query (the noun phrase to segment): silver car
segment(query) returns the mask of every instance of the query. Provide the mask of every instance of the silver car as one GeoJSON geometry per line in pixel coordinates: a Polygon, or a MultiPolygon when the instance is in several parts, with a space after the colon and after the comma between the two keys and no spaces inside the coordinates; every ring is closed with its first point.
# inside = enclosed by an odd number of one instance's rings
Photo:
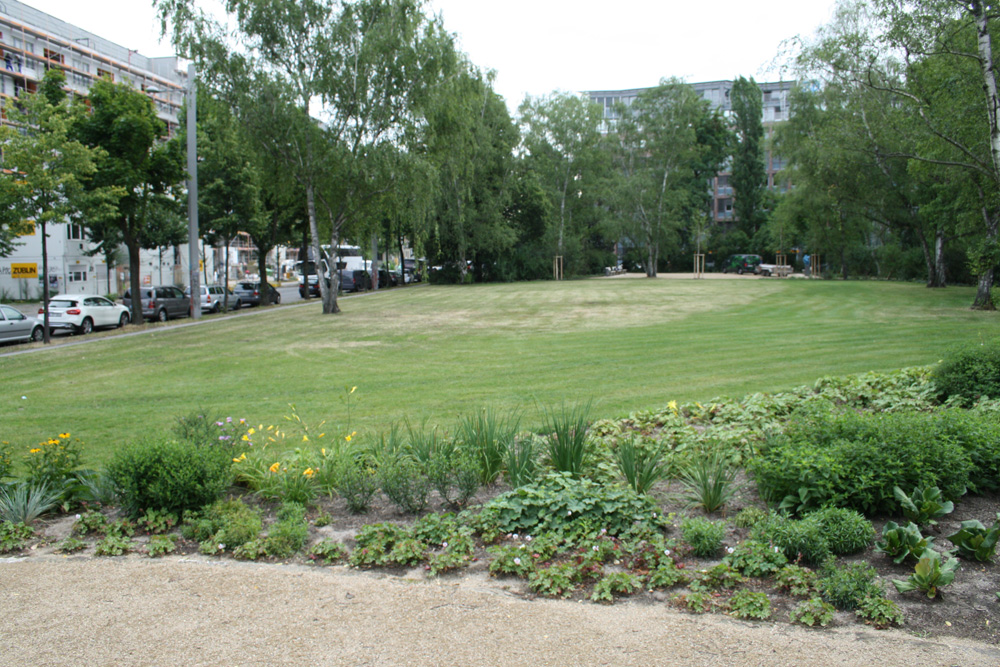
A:
{"type": "MultiPolygon", "coordinates": [[[[185,296],[184,292],[175,286],[157,286],[149,288],[141,288],[140,293],[142,315],[145,319],[156,320],[163,322],[176,317],[184,317],[191,316],[189,298],[185,296]]],[[[122,302],[131,309],[131,291],[127,290],[122,302]]]]}
{"type": "Polygon", "coordinates": [[[29,341],[43,341],[43,328],[41,323],[34,318],[26,316],[12,306],[0,305],[0,342],[29,341]]]}
{"type": "MultiPolygon", "coordinates": [[[[201,308],[203,313],[219,313],[225,305],[226,288],[221,285],[200,285],[201,299],[201,308]]],[[[234,295],[230,289],[228,304],[229,309],[235,310],[239,310],[242,305],[240,298],[234,295]]],[[[190,297],[190,287],[187,287],[184,293],[186,297],[190,297]]]]}

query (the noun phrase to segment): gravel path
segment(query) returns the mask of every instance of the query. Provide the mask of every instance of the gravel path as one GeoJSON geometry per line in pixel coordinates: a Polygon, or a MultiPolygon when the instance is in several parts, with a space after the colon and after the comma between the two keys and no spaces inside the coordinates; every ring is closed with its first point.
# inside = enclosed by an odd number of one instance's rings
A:
{"type": "Polygon", "coordinates": [[[619,603],[613,606],[546,600],[525,600],[504,590],[502,583],[480,574],[429,581],[359,572],[340,567],[322,569],[178,557],[152,561],[136,557],[91,559],[82,557],[39,556],[0,561],[0,665],[435,665],[769,665],[961,665],[965,667],[1000,664],[1000,648],[951,638],[921,639],[899,631],[878,631],[858,626],[813,630],[781,624],[743,622],[720,616],[695,616],[677,612],[664,604],[619,603]]]}

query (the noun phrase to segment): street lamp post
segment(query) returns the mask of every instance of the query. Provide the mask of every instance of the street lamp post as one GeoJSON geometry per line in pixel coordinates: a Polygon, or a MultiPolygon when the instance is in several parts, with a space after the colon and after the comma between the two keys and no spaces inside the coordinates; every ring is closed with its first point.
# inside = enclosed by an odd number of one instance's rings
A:
{"type": "Polygon", "coordinates": [[[188,188],[188,205],[189,227],[188,233],[190,282],[190,303],[191,315],[195,320],[201,317],[201,306],[199,273],[199,260],[198,241],[199,237],[197,171],[196,110],[196,73],[195,66],[192,62],[188,65],[187,114],[187,154],[188,188]]]}

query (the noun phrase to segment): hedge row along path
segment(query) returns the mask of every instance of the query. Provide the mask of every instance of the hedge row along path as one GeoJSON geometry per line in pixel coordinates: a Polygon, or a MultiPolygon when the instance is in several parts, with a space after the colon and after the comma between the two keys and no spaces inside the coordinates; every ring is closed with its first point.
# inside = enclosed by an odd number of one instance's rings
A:
{"type": "Polygon", "coordinates": [[[925,639],[899,631],[879,631],[856,625],[815,630],[780,623],[740,621],[716,615],[695,616],[674,610],[666,603],[617,603],[613,606],[518,598],[482,572],[422,582],[419,572],[399,576],[365,573],[341,567],[324,568],[211,560],[199,557],[169,557],[155,562],[135,556],[96,559],[76,557],[37,556],[0,560],[0,665],[69,665],[420,665],[700,665],[839,666],[894,664],[989,666],[1000,664],[1000,647],[950,637],[925,639]]]}

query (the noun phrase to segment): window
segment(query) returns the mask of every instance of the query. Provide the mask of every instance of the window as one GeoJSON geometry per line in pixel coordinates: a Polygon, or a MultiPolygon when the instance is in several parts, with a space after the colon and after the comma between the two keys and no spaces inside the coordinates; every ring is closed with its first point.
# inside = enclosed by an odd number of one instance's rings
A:
{"type": "Polygon", "coordinates": [[[48,48],[43,48],[43,54],[44,58],[59,64],[64,64],[64,55],[48,48]]]}
{"type": "Polygon", "coordinates": [[[68,239],[73,240],[84,240],[84,230],[83,226],[74,224],[68,224],[67,227],[68,239]]]}
{"type": "Polygon", "coordinates": [[[106,78],[113,82],[115,80],[113,74],[109,71],[104,70],[98,67],[97,72],[97,78],[106,78]]]}
{"type": "Polygon", "coordinates": [[[85,282],[87,279],[86,275],[86,271],[69,271],[69,282],[85,282]]]}

